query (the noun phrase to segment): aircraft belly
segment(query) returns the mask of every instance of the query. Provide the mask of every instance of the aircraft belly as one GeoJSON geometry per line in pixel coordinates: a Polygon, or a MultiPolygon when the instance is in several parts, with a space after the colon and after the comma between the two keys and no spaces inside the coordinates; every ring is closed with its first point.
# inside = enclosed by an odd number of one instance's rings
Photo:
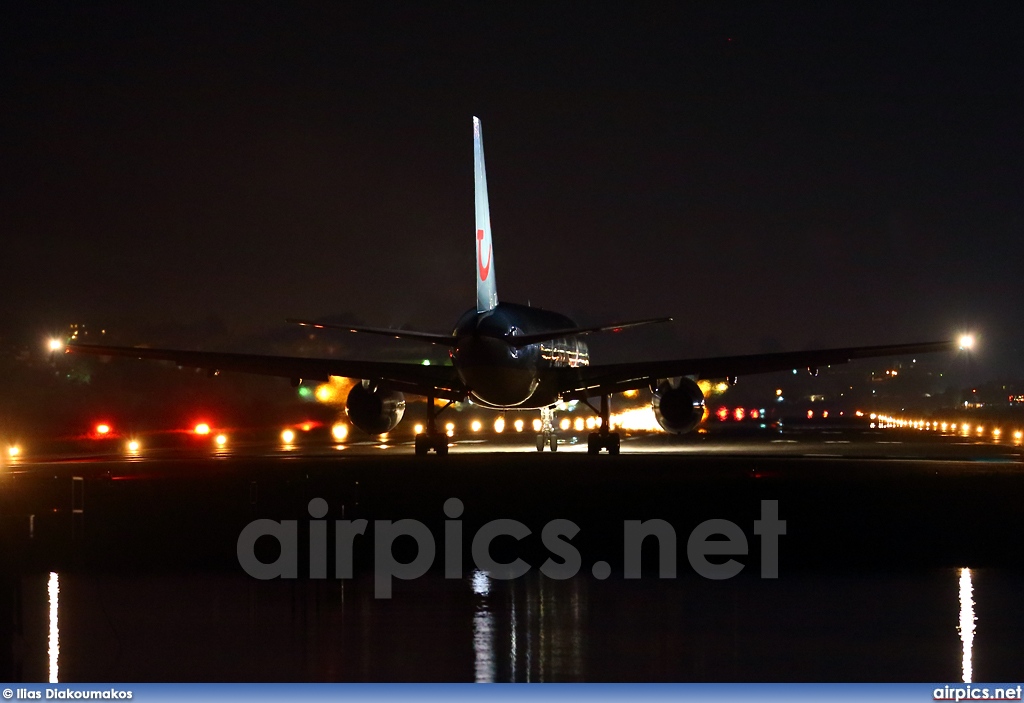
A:
{"type": "Polygon", "coordinates": [[[507,366],[477,366],[459,370],[460,375],[471,390],[471,395],[482,404],[498,407],[518,407],[530,400],[538,385],[536,377],[530,369],[519,368],[507,366]]]}

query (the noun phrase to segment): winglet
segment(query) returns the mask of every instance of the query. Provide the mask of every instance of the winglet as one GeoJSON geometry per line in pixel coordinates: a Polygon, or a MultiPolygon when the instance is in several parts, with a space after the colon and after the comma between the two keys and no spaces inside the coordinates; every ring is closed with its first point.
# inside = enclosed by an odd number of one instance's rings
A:
{"type": "Polygon", "coordinates": [[[474,140],[475,213],[476,229],[475,239],[477,278],[477,312],[485,312],[497,307],[498,301],[496,289],[488,198],[482,138],[481,124],[479,118],[473,116],[474,140]]]}

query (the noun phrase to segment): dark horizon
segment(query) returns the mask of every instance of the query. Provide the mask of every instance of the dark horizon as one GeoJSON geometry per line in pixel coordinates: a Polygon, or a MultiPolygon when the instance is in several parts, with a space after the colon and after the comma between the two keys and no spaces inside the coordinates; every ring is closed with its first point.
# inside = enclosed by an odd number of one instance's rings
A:
{"type": "Polygon", "coordinates": [[[1020,112],[1024,62],[1016,35],[1024,9],[1009,2],[965,10],[952,5],[872,10],[824,7],[767,11],[689,6],[584,13],[569,5],[529,9],[399,7],[372,11],[314,3],[298,7],[178,6],[5,7],[2,61],[7,110],[0,114],[7,301],[0,308],[0,336],[80,321],[135,333],[218,328],[226,346],[274,335],[286,317],[350,316],[350,322],[446,331],[472,302],[472,114],[482,118],[487,156],[499,299],[559,310],[587,322],[672,314],[676,325],[604,343],[612,356],[642,346],[653,358],[941,339],[971,328],[979,337],[978,361],[1011,375],[1024,375],[1018,263],[1022,258],[1024,156],[1020,112]]]}

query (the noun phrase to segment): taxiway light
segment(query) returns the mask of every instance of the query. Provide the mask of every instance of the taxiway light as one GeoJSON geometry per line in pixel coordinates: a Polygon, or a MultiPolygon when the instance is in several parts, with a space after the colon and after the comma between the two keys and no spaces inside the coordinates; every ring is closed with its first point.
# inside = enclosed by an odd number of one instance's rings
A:
{"type": "Polygon", "coordinates": [[[127,445],[127,449],[129,453],[137,453],[140,448],[140,443],[136,440],[130,440],[127,445]]]}
{"type": "Polygon", "coordinates": [[[341,442],[347,438],[348,432],[348,426],[343,423],[336,423],[332,426],[331,433],[332,431],[332,436],[336,441],[341,442]]]}
{"type": "Polygon", "coordinates": [[[13,445],[8,448],[8,454],[12,459],[20,455],[21,451],[20,447],[16,445],[13,445]]]}
{"type": "Polygon", "coordinates": [[[215,438],[215,444],[219,447],[224,447],[227,442],[227,436],[223,434],[218,434],[215,438]]]}
{"type": "Polygon", "coordinates": [[[284,429],[281,434],[281,439],[283,443],[289,445],[293,443],[295,438],[295,434],[293,430],[289,429],[284,429]]]}
{"type": "Polygon", "coordinates": [[[195,426],[194,430],[195,434],[202,435],[208,435],[210,432],[210,426],[206,423],[200,423],[195,426]]]}
{"type": "Polygon", "coordinates": [[[473,420],[471,424],[471,431],[475,433],[480,431],[482,427],[482,423],[478,420],[473,420]]]}

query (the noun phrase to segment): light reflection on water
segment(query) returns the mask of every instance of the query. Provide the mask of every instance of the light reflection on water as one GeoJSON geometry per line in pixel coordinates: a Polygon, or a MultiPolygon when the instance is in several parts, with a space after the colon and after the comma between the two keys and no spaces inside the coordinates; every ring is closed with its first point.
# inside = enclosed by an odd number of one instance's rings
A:
{"type": "Polygon", "coordinates": [[[962,679],[964,683],[972,683],[973,676],[972,653],[976,618],[974,612],[973,588],[970,568],[962,568],[960,572],[959,589],[960,613],[958,629],[962,643],[962,679]]]}
{"type": "MultiPolygon", "coordinates": [[[[720,583],[697,578],[602,581],[581,577],[555,582],[535,573],[507,582],[477,571],[459,582],[432,575],[410,582],[396,582],[392,600],[375,600],[371,578],[348,581],[258,581],[230,574],[159,575],[93,575],[71,572],[24,578],[36,595],[24,597],[25,623],[37,622],[39,635],[25,637],[28,680],[57,680],[59,651],[61,682],[115,680],[435,681],[946,680],[956,677],[961,652],[965,681],[973,677],[970,654],[974,620],[973,578],[979,573],[962,568],[960,575],[961,638],[948,625],[954,598],[949,571],[915,574],[843,576],[798,574],[772,581],[741,577],[720,583]],[[57,594],[65,601],[57,633],[57,594]]],[[[985,604],[1000,613],[1001,631],[986,630],[985,652],[1004,652],[1006,662],[1018,662],[1024,649],[1024,608],[1018,598],[1022,574],[985,571],[985,604]]],[[[1013,677],[989,654],[983,676],[987,679],[1013,677]]]]}
{"type": "Polygon", "coordinates": [[[60,649],[59,626],[59,601],[60,585],[58,573],[50,572],[47,586],[49,623],[48,642],[48,683],[59,683],[59,657],[60,649]]]}

